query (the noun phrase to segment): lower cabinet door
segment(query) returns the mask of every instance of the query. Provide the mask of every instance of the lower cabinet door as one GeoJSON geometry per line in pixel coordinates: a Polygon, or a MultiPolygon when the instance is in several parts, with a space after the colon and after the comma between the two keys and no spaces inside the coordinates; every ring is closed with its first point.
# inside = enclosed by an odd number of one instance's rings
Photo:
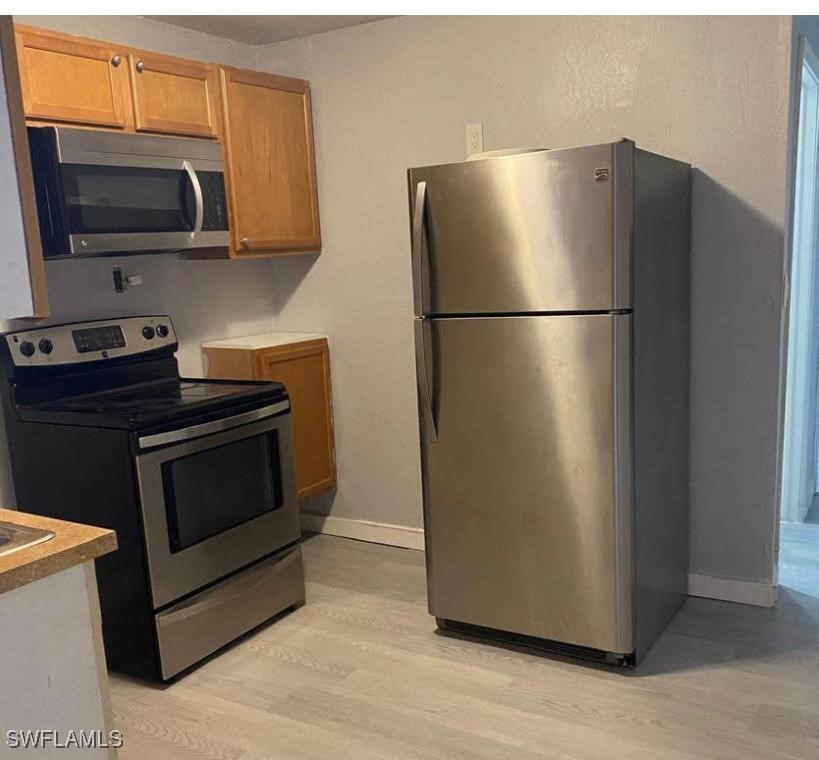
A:
{"type": "Polygon", "coordinates": [[[330,378],[329,349],[326,340],[317,340],[277,348],[261,356],[261,373],[263,379],[280,381],[285,384],[291,399],[298,499],[302,499],[313,494],[336,487],[336,471],[330,378]]]}

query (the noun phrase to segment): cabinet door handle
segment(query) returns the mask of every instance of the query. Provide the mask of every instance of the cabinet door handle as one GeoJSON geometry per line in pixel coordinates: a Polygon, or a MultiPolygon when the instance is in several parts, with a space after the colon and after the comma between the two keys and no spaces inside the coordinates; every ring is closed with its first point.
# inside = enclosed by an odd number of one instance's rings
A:
{"type": "Polygon", "coordinates": [[[122,56],[118,54],[114,54],[111,59],[110,62],[113,67],[117,67],[121,64],[122,60],[122,56]]]}
{"type": "Polygon", "coordinates": [[[250,244],[249,238],[245,237],[244,237],[240,239],[241,248],[245,249],[245,250],[249,248],[249,242],[250,244]]]}
{"type": "Polygon", "coordinates": [[[139,61],[135,64],[135,68],[138,73],[142,73],[145,69],[145,65],[143,61],[139,61]]]}

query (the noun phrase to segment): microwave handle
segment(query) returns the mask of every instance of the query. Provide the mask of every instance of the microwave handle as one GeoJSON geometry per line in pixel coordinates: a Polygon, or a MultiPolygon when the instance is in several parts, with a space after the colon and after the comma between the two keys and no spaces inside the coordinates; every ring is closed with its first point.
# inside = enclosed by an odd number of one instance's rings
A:
{"type": "Polygon", "coordinates": [[[203,224],[203,196],[201,187],[198,176],[192,165],[188,160],[183,160],[182,166],[189,178],[193,189],[195,201],[195,216],[194,229],[192,233],[192,237],[201,232],[203,224]]]}

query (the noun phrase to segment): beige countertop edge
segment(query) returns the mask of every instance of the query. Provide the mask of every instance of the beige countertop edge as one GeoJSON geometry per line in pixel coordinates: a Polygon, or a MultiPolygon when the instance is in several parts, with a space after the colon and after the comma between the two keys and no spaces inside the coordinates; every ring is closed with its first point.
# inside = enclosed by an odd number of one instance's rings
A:
{"type": "Polygon", "coordinates": [[[117,548],[116,534],[112,530],[49,518],[14,510],[0,508],[0,520],[19,524],[27,527],[38,528],[54,532],[56,536],[48,541],[0,557],[0,594],[86,562],[113,551],[117,548]]]}
{"type": "Polygon", "coordinates": [[[306,332],[272,331],[271,332],[207,341],[201,344],[203,348],[229,348],[253,350],[316,340],[327,339],[326,335],[319,332],[306,332]]]}

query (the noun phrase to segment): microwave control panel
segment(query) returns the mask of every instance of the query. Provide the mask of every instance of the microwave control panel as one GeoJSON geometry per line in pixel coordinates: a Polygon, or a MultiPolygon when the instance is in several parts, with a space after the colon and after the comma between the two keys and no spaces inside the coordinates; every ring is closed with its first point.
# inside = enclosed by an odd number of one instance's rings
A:
{"type": "Polygon", "coordinates": [[[224,231],[228,230],[227,206],[224,179],[224,175],[220,172],[197,171],[203,198],[203,214],[202,231],[224,231]]]}

